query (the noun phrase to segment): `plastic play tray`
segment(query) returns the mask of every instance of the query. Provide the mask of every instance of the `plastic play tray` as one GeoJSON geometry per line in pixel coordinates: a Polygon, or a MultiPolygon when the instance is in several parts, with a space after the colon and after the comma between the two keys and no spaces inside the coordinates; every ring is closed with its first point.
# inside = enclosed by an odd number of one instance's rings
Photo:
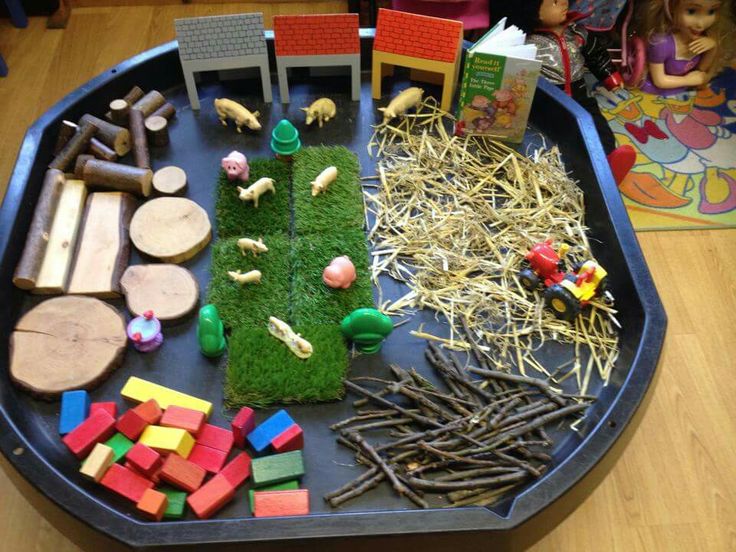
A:
{"type": "MultiPolygon", "coordinates": [[[[497,549],[522,547],[551,529],[581,501],[617,457],[612,445],[623,443],[653,378],[664,338],[666,317],[588,114],[553,87],[541,81],[533,105],[527,142],[558,144],[567,168],[585,192],[589,235],[594,255],[609,272],[621,324],[620,355],[609,386],[592,388],[598,399],[590,408],[579,433],[568,432],[553,448],[553,463],[546,475],[522,488],[519,493],[491,507],[415,509],[409,502],[396,497],[387,485],[333,511],[320,497],[358,475],[351,454],[338,445],[328,425],[353,414],[350,400],[311,406],[290,406],[291,416],[303,426],[306,438],[304,487],[310,488],[312,515],[288,518],[256,519],[250,516],[243,493],[212,519],[155,523],[139,520],[124,501],[79,476],[77,460],[63,446],[57,431],[59,404],[35,400],[12,385],[7,374],[8,336],[19,317],[42,299],[16,289],[10,280],[19,259],[61,120],[78,120],[83,113],[104,114],[110,100],[124,95],[133,85],[162,91],[179,112],[171,128],[171,145],[154,159],[154,169],[171,163],[187,171],[190,197],[205,208],[214,222],[215,186],[220,157],[236,148],[250,157],[271,156],[266,134],[236,133],[219,125],[211,101],[218,96],[244,99],[249,108],[260,110],[265,130],[284,117],[302,121],[301,106],[322,95],[336,99],[338,116],[323,133],[314,125],[302,133],[303,145],[342,144],[359,155],[364,175],[374,174],[374,161],[367,156],[366,145],[379,114],[370,93],[370,71],[364,73],[361,102],[350,102],[348,76],[321,75],[318,80],[296,72],[291,81],[291,104],[263,104],[259,81],[249,78],[227,81],[203,78],[199,88],[202,110],[196,113],[189,108],[175,41],[129,59],[77,89],[44,114],[26,133],[0,214],[0,449],[17,471],[51,501],[104,536],[135,547],[210,545],[222,551],[224,543],[268,546],[291,541],[317,549],[335,542],[348,547],[353,539],[391,548],[425,544],[431,548],[494,544],[497,549]]],[[[166,344],[154,355],[127,354],[124,365],[92,393],[93,401],[116,400],[127,377],[136,375],[221,404],[224,360],[210,361],[199,353],[196,336],[196,318],[166,330],[166,344]]],[[[390,362],[429,371],[423,360],[424,342],[409,335],[408,323],[395,331],[380,355],[358,357],[352,364],[351,374],[382,373],[390,362]]],[[[202,291],[207,289],[211,253],[209,247],[185,265],[197,276],[202,291]]],[[[363,68],[370,68],[371,31],[361,31],[363,68]]],[[[216,425],[227,426],[228,413],[216,406],[212,419],[216,425]]],[[[392,86],[384,84],[385,96],[406,86],[398,76],[392,86]]],[[[272,34],[266,37],[273,57],[272,34]]],[[[130,264],[142,262],[135,252],[130,264]]],[[[114,304],[124,311],[122,300],[114,304]]]]}

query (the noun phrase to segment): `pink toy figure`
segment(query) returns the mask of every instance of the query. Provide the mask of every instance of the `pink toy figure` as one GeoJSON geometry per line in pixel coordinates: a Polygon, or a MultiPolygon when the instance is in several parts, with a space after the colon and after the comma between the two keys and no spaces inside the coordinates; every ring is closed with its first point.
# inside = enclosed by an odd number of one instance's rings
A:
{"type": "Polygon", "coordinates": [[[163,343],[163,336],[161,332],[161,323],[154,315],[153,311],[147,310],[140,316],[133,318],[129,323],[127,327],[127,334],[136,349],[141,352],[150,352],[155,350],[163,343]]]}
{"type": "Polygon", "coordinates": [[[348,289],[356,279],[356,269],[348,256],[341,256],[333,259],[329,265],[323,270],[323,280],[326,285],[332,288],[339,289],[348,289]]]}
{"type": "Polygon", "coordinates": [[[233,151],[228,154],[228,156],[222,159],[221,164],[222,167],[225,171],[229,180],[233,180],[238,179],[244,182],[249,179],[249,167],[245,155],[237,151],[233,151]]]}

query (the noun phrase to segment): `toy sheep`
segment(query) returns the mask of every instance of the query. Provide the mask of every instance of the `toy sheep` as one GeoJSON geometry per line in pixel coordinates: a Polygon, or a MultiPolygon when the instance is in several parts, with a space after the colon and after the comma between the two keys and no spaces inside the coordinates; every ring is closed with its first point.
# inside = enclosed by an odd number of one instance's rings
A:
{"type": "Polygon", "coordinates": [[[247,188],[237,187],[239,194],[239,199],[242,201],[253,201],[256,208],[258,207],[258,201],[260,196],[267,191],[275,194],[274,180],[267,177],[262,177],[247,188]]]}
{"type": "Polygon", "coordinates": [[[301,108],[306,114],[306,124],[309,125],[316,119],[320,128],[323,126],[323,123],[328,121],[336,116],[336,107],[334,102],[328,98],[322,98],[315,100],[308,108],[301,108]]]}
{"type": "Polygon", "coordinates": [[[255,283],[260,284],[261,282],[262,273],[257,270],[252,270],[246,273],[241,273],[241,271],[228,271],[228,276],[234,281],[242,285],[246,284],[255,283]]]}
{"type": "Polygon", "coordinates": [[[405,114],[408,109],[412,107],[418,107],[422,100],[424,90],[417,87],[411,87],[403,91],[393,98],[387,107],[377,109],[383,113],[383,123],[386,123],[392,119],[405,114]]]}
{"type": "Polygon", "coordinates": [[[329,185],[336,180],[338,173],[336,166],[330,166],[322,171],[311,183],[311,195],[315,196],[326,191],[329,185]]]}
{"type": "Polygon", "coordinates": [[[263,253],[268,252],[268,249],[262,241],[261,237],[257,241],[252,239],[246,238],[238,239],[237,244],[240,249],[243,256],[245,257],[246,251],[251,251],[254,257],[256,257],[258,253],[263,253]]]}
{"type": "Polygon", "coordinates": [[[307,359],[313,354],[313,346],[305,339],[293,331],[289,325],[276,317],[271,316],[269,319],[268,329],[269,333],[286,344],[294,355],[302,359],[307,359]]]}
{"type": "Polygon", "coordinates": [[[221,123],[225,126],[227,126],[226,118],[230,118],[235,121],[237,132],[240,133],[243,125],[252,130],[261,130],[261,125],[257,119],[260,115],[258,111],[252,113],[244,106],[234,101],[225,98],[219,99],[214,99],[214,106],[221,123]]]}
{"type": "Polygon", "coordinates": [[[245,155],[237,151],[233,151],[228,154],[228,156],[222,159],[221,164],[222,167],[225,171],[229,180],[233,180],[238,179],[245,182],[249,177],[249,167],[245,155]]]}

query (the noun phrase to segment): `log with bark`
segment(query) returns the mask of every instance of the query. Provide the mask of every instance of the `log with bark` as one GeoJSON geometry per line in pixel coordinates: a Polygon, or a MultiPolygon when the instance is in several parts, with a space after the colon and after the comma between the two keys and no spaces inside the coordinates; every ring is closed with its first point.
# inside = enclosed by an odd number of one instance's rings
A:
{"type": "Polygon", "coordinates": [[[151,170],[93,159],[85,161],[83,168],[84,181],[91,187],[132,193],[138,196],[148,197],[151,192],[151,185],[153,174],[151,170]]]}
{"type": "Polygon", "coordinates": [[[165,97],[159,92],[155,90],[150,91],[132,105],[130,109],[138,109],[144,114],[144,118],[149,116],[166,103],[165,97]]]}
{"type": "Polygon", "coordinates": [[[143,114],[138,108],[132,108],[129,114],[129,128],[133,143],[133,154],[135,165],[140,168],[150,169],[150,156],[143,114]]]}
{"type": "Polygon", "coordinates": [[[130,134],[127,129],[111,123],[89,114],[85,114],[79,119],[79,125],[81,126],[86,123],[92,123],[97,128],[96,137],[120,156],[126,155],[130,150],[130,134]]]}
{"type": "Polygon", "coordinates": [[[176,109],[171,103],[167,102],[153,112],[148,118],[152,117],[157,116],[163,117],[168,120],[176,116],[176,109]]]}
{"type": "Polygon", "coordinates": [[[87,147],[92,138],[98,130],[98,127],[91,122],[85,121],[71,138],[70,138],[49,165],[49,169],[57,169],[65,172],[75,161],[77,156],[83,152],[87,147]]]}
{"type": "Polygon", "coordinates": [[[157,146],[159,147],[169,145],[168,120],[161,116],[152,116],[145,119],[145,127],[148,140],[153,146],[157,146]]]}

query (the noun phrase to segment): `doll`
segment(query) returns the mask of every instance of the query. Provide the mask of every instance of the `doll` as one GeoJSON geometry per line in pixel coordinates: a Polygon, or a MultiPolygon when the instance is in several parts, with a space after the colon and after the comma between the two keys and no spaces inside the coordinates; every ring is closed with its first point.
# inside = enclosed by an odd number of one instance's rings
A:
{"type": "Polygon", "coordinates": [[[592,117],[616,182],[621,182],[634,164],[636,156],[635,150],[629,145],[616,147],[615,138],[606,120],[601,113],[596,100],[589,93],[583,75],[588,68],[610,90],[620,88],[623,83],[621,75],[617,72],[606,49],[598,37],[575,23],[580,16],[572,12],[568,13],[568,0],[497,0],[492,8],[493,16],[507,16],[509,24],[514,24],[527,34],[527,42],[537,45],[537,59],[542,62],[542,75],[579,103],[592,117]]]}
{"type": "Polygon", "coordinates": [[[665,97],[684,92],[690,87],[704,87],[730,58],[733,26],[729,16],[729,2],[724,0],[651,0],[642,6],[643,11],[638,19],[642,22],[640,35],[647,39],[647,56],[648,74],[640,90],[665,97]]]}

